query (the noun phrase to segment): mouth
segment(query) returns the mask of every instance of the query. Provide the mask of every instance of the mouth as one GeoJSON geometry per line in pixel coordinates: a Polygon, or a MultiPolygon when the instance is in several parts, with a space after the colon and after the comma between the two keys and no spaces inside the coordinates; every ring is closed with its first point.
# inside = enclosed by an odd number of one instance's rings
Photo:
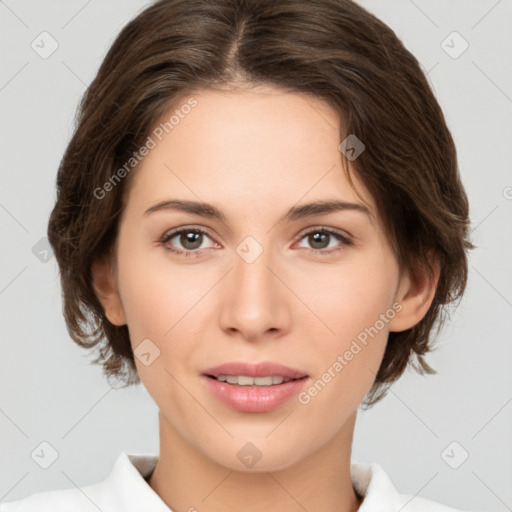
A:
{"type": "Polygon", "coordinates": [[[309,376],[306,372],[277,363],[268,361],[256,364],[244,362],[230,362],[205,370],[202,374],[202,378],[207,390],[219,401],[230,408],[241,412],[256,413],[270,412],[282,406],[301,391],[307,384],[309,376]]]}
{"type": "Polygon", "coordinates": [[[222,382],[235,386],[244,386],[267,387],[280,385],[292,381],[303,380],[307,378],[307,375],[299,378],[290,378],[277,375],[259,377],[255,377],[243,375],[220,375],[217,376],[205,374],[208,378],[222,382]]]}
{"type": "Polygon", "coordinates": [[[294,380],[299,380],[308,377],[307,373],[298,369],[289,367],[276,362],[267,361],[259,363],[240,362],[228,362],[205,370],[202,374],[208,377],[228,384],[242,386],[272,386],[279,385],[294,380]]]}

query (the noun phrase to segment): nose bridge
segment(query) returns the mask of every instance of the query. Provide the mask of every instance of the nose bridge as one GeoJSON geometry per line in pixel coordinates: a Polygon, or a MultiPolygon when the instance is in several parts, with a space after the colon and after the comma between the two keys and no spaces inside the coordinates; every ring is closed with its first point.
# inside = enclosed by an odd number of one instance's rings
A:
{"type": "Polygon", "coordinates": [[[247,303],[246,306],[252,303],[255,309],[270,303],[271,297],[271,290],[276,287],[274,281],[275,277],[268,267],[272,268],[273,262],[272,252],[270,246],[266,247],[252,236],[248,236],[237,246],[234,267],[234,276],[235,284],[234,289],[238,300],[247,303]]]}
{"type": "Polygon", "coordinates": [[[231,273],[230,294],[225,303],[222,318],[223,328],[235,328],[249,337],[256,337],[263,334],[268,329],[281,327],[284,304],[282,285],[274,274],[276,263],[275,254],[270,247],[266,247],[253,237],[248,235],[236,248],[233,263],[233,272],[231,273]]]}

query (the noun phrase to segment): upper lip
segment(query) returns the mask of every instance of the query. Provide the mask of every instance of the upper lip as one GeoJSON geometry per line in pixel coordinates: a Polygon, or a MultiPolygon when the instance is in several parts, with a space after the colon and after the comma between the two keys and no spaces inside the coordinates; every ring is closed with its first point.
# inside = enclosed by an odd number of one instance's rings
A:
{"type": "Polygon", "coordinates": [[[273,376],[278,376],[286,378],[295,379],[306,377],[306,373],[300,370],[291,368],[275,362],[263,362],[257,364],[239,361],[241,362],[229,362],[208,369],[203,372],[203,374],[215,377],[222,375],[260,377],[273,376]]]}

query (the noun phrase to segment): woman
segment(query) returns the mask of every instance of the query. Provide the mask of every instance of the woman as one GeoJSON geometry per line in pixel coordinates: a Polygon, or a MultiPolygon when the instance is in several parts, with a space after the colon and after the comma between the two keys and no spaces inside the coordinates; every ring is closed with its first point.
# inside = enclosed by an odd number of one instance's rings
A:
{"type": "Polygon", "coordinates": [[[308,511],[451,511],[455,509],[416,496],[400,494],[378,464],[351,463],[351,446],[358,407],[374,405],[411,362],[421,372],[433,373],[423,356],[432,349],[434,324],[442,324],[445,306],[462,296],[467,280],[468,202],[458,174],[455,147],[440,108],[419,65],[388,27],[355,3],[346,0],[212,1],[161,0],[147,8],[124,28],[112,46],[82,102],[76,130],[61,163],[57,179],[58,197],[49,221],[48,236],[60,267],[66,320],[71,337],[82,346],[97,349],[106,375],[130,385],[142,382],[159,408],[160,456],[121,454],[108,480],[89,487],[40,493],[0,506],[2,512],[18,510],[308,511]]]}

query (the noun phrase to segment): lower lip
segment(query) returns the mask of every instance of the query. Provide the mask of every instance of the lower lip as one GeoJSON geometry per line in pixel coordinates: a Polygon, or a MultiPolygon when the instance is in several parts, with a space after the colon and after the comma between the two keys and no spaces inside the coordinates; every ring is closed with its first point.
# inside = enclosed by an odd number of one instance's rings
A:
{"type": "Polygon", "coordinates": [[[244,386],[232,385],[225,382],[221,382],[213,378],[203,375],[201,379],[206,380],[207,386],[216,398],[226,405],[236,410],[244,412],[269,412],[279,407],[292,397],[298,394],[304,386],[308,377],[290,381],[278,385],[266,386],[244,386]]]}

